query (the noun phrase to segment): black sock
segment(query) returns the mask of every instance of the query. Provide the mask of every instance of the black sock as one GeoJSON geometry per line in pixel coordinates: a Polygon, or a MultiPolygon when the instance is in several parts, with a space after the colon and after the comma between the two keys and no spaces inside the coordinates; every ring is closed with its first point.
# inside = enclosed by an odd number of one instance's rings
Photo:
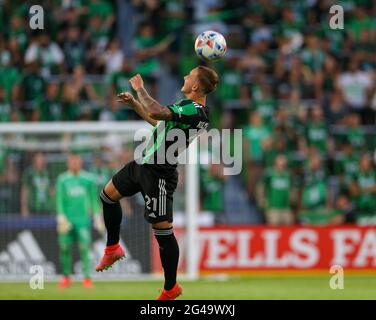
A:
{"type": "Polygon", "coordinates": [[[122,210],[119,201],[114,201],[106,194],[103,189],[100,195],[103,206],[103,211],[104,221],[107,231],[107,246],[113,245],[118,243],[120,239],[120,227],[122,219],[122,210]]]}
{"type": "Polygon", "coordinates": [[[173,288],[176,283],[177,270],[179,257],[179,247],[176,239],[173,232],[173,228],[172,227],[168,229],[153,229],[154,234],[159,245],[160,257],[162,265],[164,270],[164,274],[165,280],[164,289],[169,290],[173,288]]]}

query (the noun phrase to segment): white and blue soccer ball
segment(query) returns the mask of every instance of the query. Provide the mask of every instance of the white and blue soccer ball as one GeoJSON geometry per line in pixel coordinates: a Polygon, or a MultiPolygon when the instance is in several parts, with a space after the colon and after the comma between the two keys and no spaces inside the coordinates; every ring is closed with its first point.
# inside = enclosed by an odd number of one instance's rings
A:
{"type": "Polygon", "coordinates": [[[223,58],[226,52],[227,48],[226,41],[224,37],[221,33],[214,31],[209,30],[201,33],[197,37],[195,43],[195,51],[198,57],[203,60],[210,61],[215,61],[223,58]]]}

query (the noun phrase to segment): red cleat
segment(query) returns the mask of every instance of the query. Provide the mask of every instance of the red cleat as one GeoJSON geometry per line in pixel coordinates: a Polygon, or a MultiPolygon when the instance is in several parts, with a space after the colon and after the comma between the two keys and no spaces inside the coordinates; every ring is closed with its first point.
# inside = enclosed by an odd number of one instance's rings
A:
{"type": "Polygon", "coordinates": [[[61,289],[63,289],[67,288],[71,286],[71,281],[69,277],[68,276],[64,276],[62,280],[59,282],[58,287],[61,289]]]}
{"type": "Polygon", "coordinates": [[[91,280],[92,279],[86,278],[84,278],[83,281],[83,287],[90,289],[93,288],[93,284],[91,280]]]}
{"type": "Polygon", "coordinates": [[[117,245],[108,246],[106,247],[104,255],[101,260],[99,264],[97,265],[96,270],[97,272],[101,271],[106,270],[112,267],[112,266],[116,261],[121,260],[125,258],[125,253],[123,249],[121,248],[120,244],[115,244],[117,245]]]}
{"type": "Polygon", "coordinates": [[[181,287],[177,282],[174,287],[172,289],[168,290],[163,289],[162,293],[160,295],[157,299],[158,300],[175,300],[178,296],[182,295],[183,291],[181,287]]]}

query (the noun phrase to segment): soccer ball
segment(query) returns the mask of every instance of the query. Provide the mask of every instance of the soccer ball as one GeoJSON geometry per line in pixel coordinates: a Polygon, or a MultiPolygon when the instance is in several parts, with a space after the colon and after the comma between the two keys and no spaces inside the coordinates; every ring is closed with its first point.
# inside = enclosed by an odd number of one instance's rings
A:
{"type": "Polygon", "coordinates": [[[195,49],[197,56],[203,60],[210,61],[215,61],[221,59],[225,55],[227,48],[226,41],[224,37],[221,33],[214,31],[209,30],[201,33],[197,37],[195,43],[195,49]]]}

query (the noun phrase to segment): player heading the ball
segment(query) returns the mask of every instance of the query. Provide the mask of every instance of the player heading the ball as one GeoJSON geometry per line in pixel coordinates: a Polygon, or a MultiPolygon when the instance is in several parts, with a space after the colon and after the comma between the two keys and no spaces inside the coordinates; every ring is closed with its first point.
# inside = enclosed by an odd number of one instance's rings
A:
{"type": "Polygon", "coordinates": [[[141,159],[131,161],[115,174],[102,191],[100,195],[103,206],[103,212],[105,224],[107,231],[107,245],[102,259],[95,269],[101,272],[126,255],[119,242],[122,211],[118,200],[124,197],[130,197],[140,191],[145,201],[144,218],[152,225],[152,229],[160,248],[160,256],[165,278],[164,289],[158,299],[163,300],[173,300],[182,293],[182,289],[176,280],[179,255],[179,247],[173,231],[173,195],[177,185],[178,175],[176,162],[165,161],[160,163],[157,156],[160,148],[164,144],[166,151],[173,142],[165,138],[170,130],[180,130],[185,136],[185,149],[193,139],[190,135],[190,129],[205,129],[209,121],[209,109],[206,105],[206,96],[216,89],[218,81],[217,73],[209,67],[199,66],[190,71],[184,78],[184,84],[181,90],[185,97],[171,105],[163,106],[150,96],[145,88],[142,77],[138,74],[130,79],[130,83],[138,98],[127,92],[118,94],[119,101],[127,104],[135,110],[141,118],[153,125],[154,129],[147,143],[141,159]]]}

